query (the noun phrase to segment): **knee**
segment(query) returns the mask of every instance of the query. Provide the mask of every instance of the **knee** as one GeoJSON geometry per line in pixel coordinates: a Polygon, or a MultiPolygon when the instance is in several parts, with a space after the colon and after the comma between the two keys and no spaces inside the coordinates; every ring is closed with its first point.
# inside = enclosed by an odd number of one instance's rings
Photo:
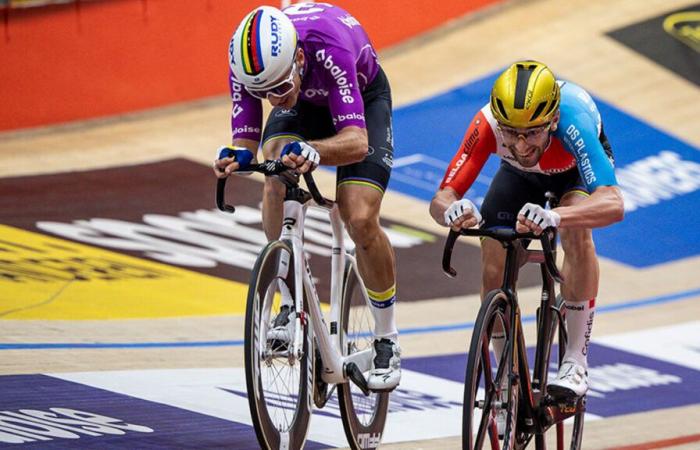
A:
{"type": "Polygon", "coordinates": [[[481,261],[483,266],[482,273],[482,280],[483,286],[489,290],[501,285],[503,278],[503,265],[497,261],[492,259],[485,259],[481,261]]]}
{"type": "Polygon", "coordinates": [[[372,214],[368,211],[356,210],[349,213],[349,214],[345,221],[348,232],[350,236],[356,245],[363,248],[367,248],[372,241],[381,233],[378,217],[372,214]]]}
{"type": "Polygon", "coordinates": [[[590,229],[562,229],[560,232],[561,241],[564,252],[568,257],[576,258],[585,256],[595,252],[595,247],[590,229]]]}

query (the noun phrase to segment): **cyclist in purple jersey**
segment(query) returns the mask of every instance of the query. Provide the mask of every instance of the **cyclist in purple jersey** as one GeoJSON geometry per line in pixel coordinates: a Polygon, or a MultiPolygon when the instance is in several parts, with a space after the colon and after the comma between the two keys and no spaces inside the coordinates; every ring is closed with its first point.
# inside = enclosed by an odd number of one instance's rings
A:
{"type": "MultiPolygon", "coordinates": [[[[400,381],[400,350],[394,315],[396,292],[394,252],[389,241],[379,224],[379,209],[389,180],[393,158],[393,137],[391,121],[391,93],[388,81],[378,62],[376,53],[360,23],[346,11],[326,3],[300,3],[281,10],[265,6],[257,8],[245,17],[234,33],[229,48],[232,144],[226,148],[232,157],[219,157],[213,164],[216,177],[223,178],[257,160],[257,151],[260,147],[265,159],[282,158],[283,162],[301,173],[312,170],[319,164],[337,167],[337,201],[342,218],[355,245],[358,264],[371,301],[375,321],[374,362],[368,381],[370,388],[377,391],[393,390],[400,381]],[[267,100],[273,108],[262,128],[262,100],[267,100]]],[[[266,178],[263,199],[263,224],[268,239],[277,239],[281,230],[285,187],[275,178],[266,178]]],[[[283,295],[282,318],[275,322],[275,327],[294,326],[287,317],[294,312],[292,299],[283,295]]]]}

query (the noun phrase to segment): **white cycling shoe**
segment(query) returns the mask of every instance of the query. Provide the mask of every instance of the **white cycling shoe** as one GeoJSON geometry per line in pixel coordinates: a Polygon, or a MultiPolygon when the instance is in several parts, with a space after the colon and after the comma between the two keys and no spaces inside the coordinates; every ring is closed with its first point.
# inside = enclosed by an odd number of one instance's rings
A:
{"type": "Polygon", "coordinates": [[[573,360],[565,360],[560,367],[556,378],[549,383],[547,387],[547,391],[553,398],[581,398],[587,391],[589,386],[588,381],[588,374],[584,367],[573,360]]]}
{"type": "Polygon", "coordinates": [[[384,338],[374,340],[373,349],[374,356],[372,368],[367,381],[369,389],[376,392],[386,392],[394,390],[399,384],[401,377],[401,350],[398,344],[392,340],[384,338]]]}

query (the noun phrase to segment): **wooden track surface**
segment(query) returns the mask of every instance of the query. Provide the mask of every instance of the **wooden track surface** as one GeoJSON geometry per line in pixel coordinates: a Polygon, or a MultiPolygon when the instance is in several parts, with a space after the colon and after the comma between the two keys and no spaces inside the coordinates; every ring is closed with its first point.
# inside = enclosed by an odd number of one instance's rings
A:
{"type": "MultiPolygon", "coordinates": [[[[518,58],[529,57],[545,61],[561,75],[583,85],[611,104],[699,148],[698,110],[700,91],[696,86],[605,36],[606,32],[695,2],[679,0],[568,0],[531,0],[500,5],[394,48],[383,54],[383,65],[391,81],[396,107],[414,102],[482,76],[518,58]]],[[[229,101],[225,98],[212,98],[195,103],[117,118],[23,132],[0,134],[0,173],[1,177],[91,169],[181,157],[210,165],[216,148],[229,140],[229,101]]],[[[242,338],[242,317],[204,317],[154,320],[84,321],[1,320],[2,338],[18,342],[76,342],[82,340],[117,340],[126,333],[132,340],[153,341],[192,337],[198,340],[242,338]]],[[[3,352],[0,374],[126,369],[242,366],[241,347],[189,349],[188,351],[155,349],[121,350],[16,350],[3,352]]],[[[699,288],[700,258],[695,257],[639,270],[601,259],[600,306],[699,288]]],[[[700,405],[618,417],[586,424],[585,449],[611,448],[628,444],[632,434],[635,442],[656,441],[700,432],[700,405]]],[[[674,303],[599,315],[595,323],[593,339],[612,334],[684,322],[700,317],[700,297],[674,303]]],[[[455,323],[455,316],[466,322],[475,318],[479,300],[473,297],[438,299],[398,305],[399,328],[455,323]]],[[[471,333],[458,331],[427,335],[412,335],[401,338],[406,357],[463,352],[471,333]]],[[[444,233],[427,215],[427,203],[390,191],[383,204],[382,215],[424,229],[444,233]]],[[[390,449],[433,449],[458,448],[458,437],[428,441],[386,445],[390,449]]],[[[521,292],[524,314],[533,314],[536,289],[521,292]]],[[[335,176],[319,172],[322,190],[332,188],[335,176]]],[[[698,442],[672,448],[699,448],[698,442]]],[[[526,339],[533,340],[533,330],[528,326],[526,339]]]]}

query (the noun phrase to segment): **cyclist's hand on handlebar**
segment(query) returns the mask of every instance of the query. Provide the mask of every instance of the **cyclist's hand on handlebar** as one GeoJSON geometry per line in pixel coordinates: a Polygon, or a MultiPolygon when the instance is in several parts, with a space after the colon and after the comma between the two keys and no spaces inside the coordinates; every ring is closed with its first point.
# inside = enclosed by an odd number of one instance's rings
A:
{"type": "Polygon", "coordinates": [[[320,156],[316,149],[307,143],[302,141],[296,141],[286,145],[282,150],[280,160],[287,166],[294,169],[299,173],[305,173],[314,170],[318,165],[320,160],[320,156]]]}
{"type": "Polygon", "coordinates": [[[521,209],[517,216],[516,231],[521,233],[532,232],[537,235],[541,234],[543,230],[549,227],[558,227],[560,223],[561,219],[558,213],[553,210],[548,210],[539,205],[531,203],[526,203],[521,209]]]}
{"type": "Polygon", "coordinates": [[[222,146],[217,151],[217,158],[213,164],[213,169],[217,178],[224,178],[236,171],[242,171],[246,170],[254,159],[253,153],[245,147],[231,146],[222,146]]]}
{"type": "Polygon", "coordinates": [[[469,199],[461,199],[453,202],[444,213],[445,224],[450,227],[455,231],[458,231],[463,228],[470,228],[478,225],[482,220],[481,215],[475,205],[469,199]]]}

